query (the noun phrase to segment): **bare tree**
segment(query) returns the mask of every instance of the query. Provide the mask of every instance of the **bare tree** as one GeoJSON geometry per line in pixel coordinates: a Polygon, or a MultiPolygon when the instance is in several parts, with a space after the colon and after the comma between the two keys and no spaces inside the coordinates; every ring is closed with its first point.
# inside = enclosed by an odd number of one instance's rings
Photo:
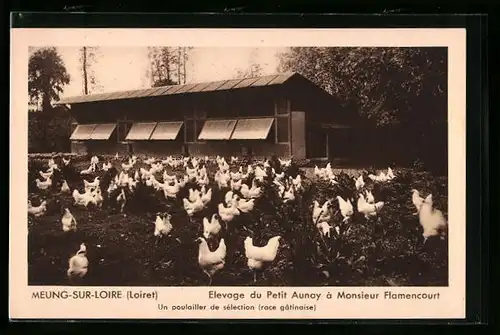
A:
{"type": "Polygon", "coordinates": [[[149,68],[147,74],[151,82],[151,86],[154,87],[178,84],[186,84],[186,64],[188,60],[188,51],[192,48],[180,47],[175,48],[169,47],[148,47],[149,68]]]}
{"type": "Polygon", "coordinates": [[[93,70],[93,66],[97,61],[97,55],[98,47],[83,46],[80,50],[80,68],[82,75],[82,94],[87,95],[95,91],[100,91],[101,89],[96,78],[95,73],[93,70]]]}
{"type": "Polygon", "coordinates": [[[189,54],[193,47],[183,47],[179,49],[181,49],[181,53],[179,53],[183,56],[179,58],[179,65],[178,63],[179,69],[182,65],[182,71],[179,73],[182,73],[181,79],[182,77],[182,82],[184,85],[187,81],[187,77],[186,64],[188,63],[189,59],[189,54]]]}
{"type": "Polygon", "coordinates": [[[258,63],[257,56],[257,49],[253,49],[249,57],[248,68],[244,69],[238,69],[235,76],[237,79],[240,78],[246,78],[257,77],[263,75],[263,71],[262,66],[258,63]]]}

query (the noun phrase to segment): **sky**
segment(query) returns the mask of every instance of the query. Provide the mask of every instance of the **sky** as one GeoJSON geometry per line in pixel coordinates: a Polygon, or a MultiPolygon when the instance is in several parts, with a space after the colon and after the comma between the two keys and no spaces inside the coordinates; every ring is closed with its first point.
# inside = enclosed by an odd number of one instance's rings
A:
{"type": "MultiPolygon", "coordinates": [[[[223,47],[203,48],[193,48],[190,52],[189,61],[186,68],[187,76],[187,83],[192,83],[221,80],[234,78],[238,70],[246,70],[252,61],[261,65],[264,75],[277,73],[278,53],[286,51],[286,48],[249,48],[237,47],[231,48],[223,47]]],[[[141,47],[100,47],[96,53],[96,62],[93,69],[97,80],[102,89],[101,92],[108,92],[146,88],[150,87],[150,82],[146,74],[148,66],[147,48],[141,47]]],[[[70,84],[65,86],[61,98],[82,94],[82,77],[79,62],[79,47],[58,47],[57,49],[64,62],[71,79],[70,84]]]]}

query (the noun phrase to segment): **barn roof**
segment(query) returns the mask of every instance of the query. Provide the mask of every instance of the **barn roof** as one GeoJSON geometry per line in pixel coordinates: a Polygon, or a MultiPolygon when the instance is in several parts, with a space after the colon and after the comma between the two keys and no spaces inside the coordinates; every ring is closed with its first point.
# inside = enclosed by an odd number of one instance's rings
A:
{"type": "Polygon", "coordinates": [[[284,84],[294,77],[300,77],[306,79],[299,74],[295,73],[288,73],[284,74],[278,74],[249,78],[225,80],[201,83],[195,83],[180,85],[173,85],[144,89],[86,95],[63,98],[56,103],[60,105],[65,104],[75,104],[102,101],[129,99],[133,99],[162,96],[181,94],[191,94],[205,92],[210,92],[239,89],[253,87],[266,87],[284,84]]]}

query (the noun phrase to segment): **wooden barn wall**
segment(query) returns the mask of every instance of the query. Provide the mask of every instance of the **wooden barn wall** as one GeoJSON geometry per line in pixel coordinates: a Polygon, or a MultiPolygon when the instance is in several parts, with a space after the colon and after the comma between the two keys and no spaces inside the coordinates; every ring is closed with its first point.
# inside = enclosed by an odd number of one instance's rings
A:
{"type": "Polygon", "coordinates": [[[182,154],[186,148],[190,155],[202,156],[207,155],[212,156],[217,154],[226,156],[242,154],[242,146],[250,148],[253,156],[268,157],[275,154],[281,157],[289,157],[291,153],[290,138],[292,140],[290,114],[290,105],[283,91],[277,87],[273,89],[267,89],[253,88],[248,90],[230,91],[192,95],[184,95],[138,99],[97,102],[72,106],[72,111],[78,123],[86,123],[119,122],[116,130],[108,141],[100,141],[74,142],[72,146],[72,152],[90,152],[105,154],[123,153],[127,150],[139,155],[157,155],[182,154]],[[270,116],[275,118],[268,140],[248,141],[198,141],[197,137],[201,130],[203,122],[207,119],[262,117],[270,116]],[[136,141],[124,144],[124,132],[122,122],[128,128],[133,121],[141,122],[154,121],[186,121],[175,141],[136,141]],[[278,122],[283,129],[278,133],[278,122]],[[185,135],[186,131],[193,131],[193,134],[185,135]],[[186,129],[186,123],[193,125],[186,129]]]}
{"type": "MultiPolygon", "coordinates": [[[[332,140],[341,136],[345,139],[346,130],[326,129],[320,126],[324,123],[332,123],[346,125],[353,125],[352,120],[336,99],[309,82],[297,77],[297,80],[291,81],[287,86],[287,96],[291,102],[291,112],[305,112],[304,123],[304,144],[307,158],[317,158],[328,159],[335,161],[341,159],[344,161],[352,160],[348,152],[346,155],[345,150],[339,150],[338,143],[332,140]]],[[[292,134],[297,132],[297,124],[292,124],[292,134]]],[[[354,133],[348,130],[347,139],[354,137],[354,133]]]]}
{"type": "Polygon", "coordinates": [[[306,144],[306,131],[305,112],[301,111],[292,111],[290,116],[291,152],[294,157],[299,159],[303,159],[307,157],[306,144]]]}

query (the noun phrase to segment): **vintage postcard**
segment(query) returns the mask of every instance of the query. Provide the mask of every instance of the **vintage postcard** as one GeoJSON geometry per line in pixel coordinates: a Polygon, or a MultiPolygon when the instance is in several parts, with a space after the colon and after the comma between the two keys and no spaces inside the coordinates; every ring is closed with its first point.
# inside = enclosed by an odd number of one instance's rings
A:
{"type": "Polygon", "coordinates": [[[268,319],[465,318],[465,129],[466,29],[12,29],[11,68],[10,318],[43,318],[268,319]]]}

